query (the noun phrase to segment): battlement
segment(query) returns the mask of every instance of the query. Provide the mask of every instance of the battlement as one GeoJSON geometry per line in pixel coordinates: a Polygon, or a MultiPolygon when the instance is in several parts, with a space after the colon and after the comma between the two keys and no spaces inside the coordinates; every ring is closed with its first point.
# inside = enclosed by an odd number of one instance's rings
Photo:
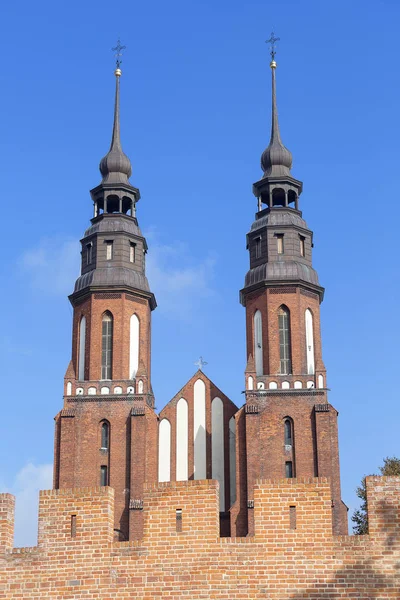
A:
{"type": "Polygon", "coordinates": [[[41,491],[39,503],[39,534],[37,547],[23,550],[12,548],[14,499],[10,494],[0,494],[0,599],[35,598],[58,600],[70,598],[176,598],[188,595],[194,598],[270,598],[274,599],[331,598],[350,598],[352,589],[362,597],[398,598],[400,549],[400,477],[368,477],[367,482],[370,535],[358,537],[332,535],[332,508],[330,484],[327,478],[290,480],[259,480],[254,489],[255,537],[219,538],[219,482],[208,480],[165,483],[145,486],[143,503],[144,537],[138,542],[113,542],[114,490],[107,487],[41,491]]]}

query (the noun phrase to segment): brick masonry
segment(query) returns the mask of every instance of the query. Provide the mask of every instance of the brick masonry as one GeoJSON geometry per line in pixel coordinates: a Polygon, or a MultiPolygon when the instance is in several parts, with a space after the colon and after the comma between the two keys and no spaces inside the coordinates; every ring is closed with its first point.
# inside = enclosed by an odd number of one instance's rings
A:
{"type": "Polygon", "coordinates": [[[144,534],[139,541],[113,542],[114,513],[114,491],[110,488],[91,488],[45,491],[40,493],[38,546],[33,548],[12,548],[14,498],[8,494],[0,494],[0,599],[9,600],[85,600],[179,598],[235,600],[254,599],[286,600],[389,599],[398,600],[400,585],[400,477],[368,477],[367,482],[370,535],[356,537],[332,535],[331,489],[327,478],[260,480],[254,486],[254,537],[219,538],[219,512],[218,483],[212,480],[180,482],[145,486],[143,509],[144,534]]]}

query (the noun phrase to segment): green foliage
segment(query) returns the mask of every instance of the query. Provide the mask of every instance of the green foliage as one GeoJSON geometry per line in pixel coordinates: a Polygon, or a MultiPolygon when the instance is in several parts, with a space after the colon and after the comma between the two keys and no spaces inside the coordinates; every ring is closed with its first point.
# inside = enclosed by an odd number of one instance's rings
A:
{"type": "MultiPolygon", "coordinates": [[[[368,514],[366,490],[366,478],[364,476],[359,487],[357,487],[356,494],[361,501],[359,509],[355,510],[352,516],[352,520],[355,525],[353,525],[353,530],[356,535],[368,534],[368,514]]],[[[385,476],[400,476],[400,459],[395,457],[386,457],[383,462],[383,466],[379,467],[380,475],[385,476]]]]}

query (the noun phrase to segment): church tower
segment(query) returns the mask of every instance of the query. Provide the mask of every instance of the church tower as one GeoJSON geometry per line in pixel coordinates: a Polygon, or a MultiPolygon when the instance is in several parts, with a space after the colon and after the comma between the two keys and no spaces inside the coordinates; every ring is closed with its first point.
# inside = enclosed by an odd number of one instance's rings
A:
{"type": "MultiPolygon", "coordinates": [[[[247,246],[250,256],[250,268],[245,278],[245,287],[240,291],[241,302],[246,310],[247,363],[245,377],[246,400],[245,411],[245,441],[247,461],[247,480],[248,508],[252,507],[252,489],[257,478],[329,477],[331,483],[334,532],[338,534],[347,533],[346,506],[341,502],[337,423],[337,412],[328,402],[327,376],[322,356],[320,325],[320,307],[324,293],[312,264],[313,233],[308,227],[299,208],[299,200],[302,190],[302,183],[291,175],[292,155],[282,142],[279,128],[276,95],[276,68],[274,43],[277,39],[272,36],[271,68],[272,78],[272,122],[270,143],[261,156],[262,178],[254,184],[253,191],[258,201],[258,211],[247,237],[247,246]]],[[[248,510],[249,533],[252,533],[252,511],[248,510]]]]}
{"type": "Polygon", "coordinates": [[[140,197],[139,190],[128,181],[132,172],[130,160],[123,152],[120,139],[120,63],[118,59],[115,74],[116,80],[114,120],[110,150],[100,162],[101,183],[91,191],[94,208],[94,216],[81,241],[81,273],[69,298],[73,308],[72,359],[66,372],[64,388],[64,409],[56,416],[54,482],[54,488],[71,488],[110,485],[115,489],[115,528],[117,540],[140,538],[142,525],[141,520],[142,495],[144,481],[155,482],[157,474],[156,452],[145,452],[149,444],[156,447],[157,425],[151,381],[151,314],[157,304],[149,286],[145,272],[146,241],[141,232],[136,215],[136,207],[140,197]]]}

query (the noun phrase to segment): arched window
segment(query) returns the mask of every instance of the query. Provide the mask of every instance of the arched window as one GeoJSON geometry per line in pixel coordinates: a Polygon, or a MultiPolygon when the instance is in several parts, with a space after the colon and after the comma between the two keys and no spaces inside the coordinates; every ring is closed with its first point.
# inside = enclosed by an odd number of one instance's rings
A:
{"type": "Polygon", "coordinates": [[[78,380],[85,380],[85,359],[86,337],[86,320],[85,316],[82,316],[80,321],[79,328],[79,348],[78,353],[79,351],[78,362],[78,380]]]}
{"type": "Polygon", "coordinates": [[[102,352],[101,375],[101,379],[106,380],[112,380],[112,358],[113,336],[113,319],[112,315],[108,312],[103,314],[102,325],[102,352]]]}
{"type": "Polygon", "coordinates": [[[291,357],[291,347],[290,324],[290,314],[289,309],[285,306],[280,306],[278,313],[279,333],[280,355],[280,374],[289,374],[292,372],[291,357]]]}
{"type": "Polygon", "coordinates": [[[101,448],[104,449],[109,449],[109,439],[110,427],[108,422],[104,421],[103,421],[101,425],[101,448]]]}
{"type": "Polygon", "coordinates": [[[314,358],[314,347],[313,324],[313,317],[311,312],[308,308],[305,313],[306,342],[307,369],[307,374],[313,375],[315,371],[314,358]]]}
{"type": "Polygon", "coordinates": [[[255,359],[256,375],[263,375],[263,355],[262,332],[262,320],[261,311],[257,310],[254,316],[254,351],[255,359]]]}
{"type": "Polygon", "coordinates": [[[285,445],[289,445],[292,446],[293,434],[293,429],[291,420],[287,418],[284,422],[284,441],[285,445]]]}

